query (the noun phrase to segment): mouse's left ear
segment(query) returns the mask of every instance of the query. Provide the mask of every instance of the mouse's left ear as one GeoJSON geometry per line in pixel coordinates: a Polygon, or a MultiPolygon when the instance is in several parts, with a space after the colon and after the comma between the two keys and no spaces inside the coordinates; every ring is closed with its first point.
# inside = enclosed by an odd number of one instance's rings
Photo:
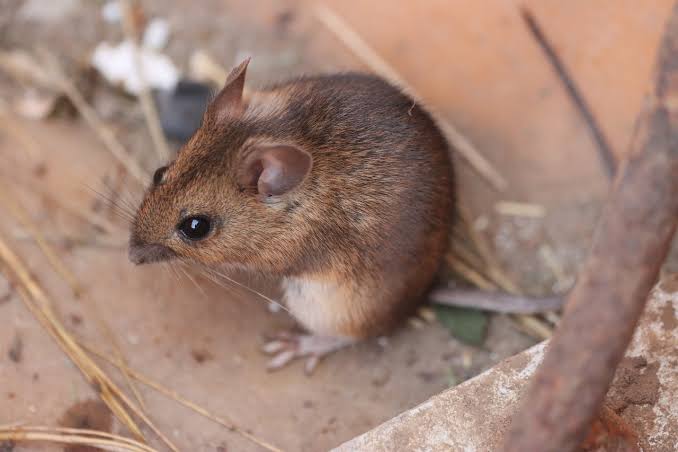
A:
{"type": "Polygon", "coordinates": [[[235,67],[228,76],[224,87],[216,96],[207,108],[207,115],[219,122],[231,116],[235,116],[242,113],[245,107],[243,100],[243,93],[247,67],[251,59],[249,57],[235,67]]]}
{"type": "Polygon", "coordinates": [[[238,179],[239,184],[243,187],[255,188],[260,197],[264,199],[285,194],[299,185],[310,172],[313,162],[310,154],[294,146],[282,145],[256,147],[243,161],[238,179]]]}

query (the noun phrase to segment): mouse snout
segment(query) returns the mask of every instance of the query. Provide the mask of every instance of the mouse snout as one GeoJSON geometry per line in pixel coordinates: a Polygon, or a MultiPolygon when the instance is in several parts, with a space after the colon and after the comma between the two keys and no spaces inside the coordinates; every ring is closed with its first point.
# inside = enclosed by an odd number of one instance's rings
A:
{"type": "Polygon", "coordinates": [[[129,258],[131,262],[138,265],[168,260],[176,257],[176,254],[169,248],[163,245],[155,244],[147,244],[131,243],[129,249],[129,258]]]}

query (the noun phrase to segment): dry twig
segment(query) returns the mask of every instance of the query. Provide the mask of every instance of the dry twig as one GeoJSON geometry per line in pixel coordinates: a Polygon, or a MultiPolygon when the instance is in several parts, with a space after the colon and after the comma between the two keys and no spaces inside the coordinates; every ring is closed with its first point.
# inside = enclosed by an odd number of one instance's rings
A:
{"type": "Polygon", "coordinates": [[[126,408],[145,422],[169,448],[176,452],[179,451],[174,445],[155,425],[118,387],[96,364],[82,349],[65,329],[53,310],[51,301],[41,287],[33,277],[23,263],[1,237],[0,240],[0,259],[11,272],[17,285],[16,289],[27,307],[41,324],[73,362],[81,371],[87,380],[120,421],[129,428],[140,441],[144,441],[144,437],[141,431],[126,408]]]}
{"type": "Polygon", "coordinates": [[[52,74],[54,81],[64,93],[75,107],[86,122],[96,133],[100,139],[111,153],[123,166],[140,184],[145,185],[149,179],[149,175],[129,153],[128,153],[112,131],[103,123],[94,109],[89,105],[72,80],[68,77],[57,59],[51,54],[42,48],[40,54],[47,65],[52,74]]]}
{"type": "Polygon", "coordinates": [[[122,0],[121,5],[123,12],[123,31],[127,40],[132,44],[134,51],[134,66],[140,85],[140,89],[139,98],[147,126],[158,158],[160,162],[167,162],[170,158],[170,151],[164,134],[162,130],[157,110],[146,80],[142,65],[141,55],[138,46],[138,33],[135,27],[131,0],[122,0]]]}
{"type": "Polygon", "coordinates": [[[535,218],[543,218],[546,213],[544,206],[537,204],[509,201],[499,201],[494,205],[495,211],[503,215],[517,216],[535,218]]]}
{"type": "MultiPolygon", "coordinates": [[[[486,239],[474,229],[470,210],[462,203],[458,203],[458,210],[463,230],[479,255],[485,266],[481,269],[466,268],[467,266],[454,255],[448,256],[448,264],[459,273],[464,276],[482,290],[495,291],[499,289],[518,297],[525,296],[517,285],[508,277],[502,269],[496,257],[491,251],[486,239]]],[[[510,316],[522,330],[531,335],[541,339],[547,339],[551,337],[552,329],[543,321],[533,315],[517,314],[510,316]]],[[[532,300],[536,304],[539,300],[532,300]]]]}
{"type": "Polygon", "coordinates": [[[260,439],[243,429],[239,427],[231,420],[212,414],[207,410],[181,396],[176,392],[156,382],[131,368],[125,363],[111,357],[91,346],[80,342],[84,349],[115,366],[122,372],[126,372],[133,378],[145,385],[157,391],[167,397],[174,400],[180,404],[224,427],[242,436],[257,445],[267,450],[274,452],[282,452],[280,449],[263,440],[260,439]]]}
{"type": "MultiPolygon", "coordinates": [[[[69,285],[75,297],[78,298],[82,295],[82,289],[76,277],[67,267],[32,220],[28,214],[0,184],[0,200],[8,209],[13,216],[22,224],[36,242],[55,270],[69,285]]],[[[95,319],[109,341],[113,346],[118,358],[124,362],[125,360],[115,336],[109,326],[100,313],[95,303],[90,303],[95,315],[95,319]]],[[[145,405],[142,397],[128,375],[125,375],[128,384],[139,404],[141,408],[145,410],[145,405]]]]}
{"type": "Polygon", "coordinates": [[[0,441],[29,442],[50,442],[71,445],[77,445],[97,447],[106,450],[118,451],[123,450],[133,452],[159,452],[151,447],[134,440],[122,436],[95,430],[53,427],[33,426],[6,426],[0,427],[0,441]]]}
{"type": "MultiPolygon", "coordinates": [[[[415,101],[420,102],[422,98],[404,79],[397,71],[363,40],[361,36],[333,11],[322,5],[317,5],[314,12],[317,18],[346,46],[373,71],[407,92],[415,101]]],[[[497,190],[504,191],[508,184],[505,179],[475,147],[468,138],[464,136],[448,121],[443,120],[440,115],[433,112],[437,118],[438,124],[454,148],[469,164],[477,172],[497,190]]]]}

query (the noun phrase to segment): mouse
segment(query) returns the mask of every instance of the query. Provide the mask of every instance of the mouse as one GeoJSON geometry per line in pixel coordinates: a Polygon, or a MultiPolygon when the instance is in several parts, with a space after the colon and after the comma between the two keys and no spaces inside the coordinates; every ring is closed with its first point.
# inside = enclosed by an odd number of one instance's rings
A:
{"type": "MultiPolygon", "coordinates": [[[[310,374],[321,358],[357,342],[390,333],[414,313],[434,286],[448,248],[451,228],[455,220],[456,191],[451,148],[429,111],[397,87],[375,75],[354,72],[300,77],[258,89],[244,88],[249,58],[231,71],[225,84],[208,105],[199,128],[179,150],[174,160],[156,170],[132,221],[129,243],[129,259],[137,265],[174,260],[210,267],[238,269],[280,279],[284,306],[306,332],[280,334],[264,345],[264,351],[272,356],[267,368],[277,369],[300,357],[306,359],[305,371],[310,374]]],[[[477,303],[478,294],[436,288],[430,294],[432,301],[457,305],[477,303]]],[[[530,312],[558,308],[562,300],[521,300],[520,309],[530,312]]],[[[493,301],[492,310],[506,306],[506,296],[493,301]]]]}

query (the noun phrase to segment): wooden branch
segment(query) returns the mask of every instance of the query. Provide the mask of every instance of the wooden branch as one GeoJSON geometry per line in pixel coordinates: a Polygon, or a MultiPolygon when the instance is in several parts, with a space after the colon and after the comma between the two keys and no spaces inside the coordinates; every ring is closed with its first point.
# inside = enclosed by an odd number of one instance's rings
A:
{"type": "Polygon", "coordinates": [[[648,292],[656,281],[678,223],[678,64],[678,2],[674,6],[658,55],[654,87],[638,124],[627,159],[618,172],[613,189],[596,231],[590,256],[568,298],[563,319],[534,378],[505,438],[503,450],[513,452],[523,451],[564,452],[575,450],[585,437],[611,383],[615,370],[627,347],[646,302],[648,292]]]}

